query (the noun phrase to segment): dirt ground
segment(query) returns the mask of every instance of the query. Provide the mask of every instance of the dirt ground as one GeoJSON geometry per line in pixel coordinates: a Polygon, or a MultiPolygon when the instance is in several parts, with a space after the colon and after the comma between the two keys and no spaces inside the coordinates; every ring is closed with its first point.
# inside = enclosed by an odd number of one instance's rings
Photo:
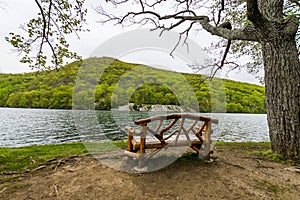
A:
{"type": "Polygon", "coordinates": [[[259,149],[261,147],[249,147],[215,146],[214,155],[216,157],[215,161],[210,163],[201,161],[176,162],[160,170],[147,173],[131,173],[121,172],[106,166],[97,160],[94,156],[88,155],[70,158],[67,160],[56,162],[55,166],[44,166],[29,173],[25,173],[10,181],[0,184],[0,199],[6,200],[10,200],[14,199],[19,200],[36,200],[47,199],[59,200],[117,199],[168,199],[172,200],[181,199],[187,199],[191,200],[196,199],[231,199],[273,199],[300,200],[300,174],[298,169],[300,166],[293,166],[288,163],[280,163],[264,158],[253,155],[245,154],[244,151],[250,151],[259,149]]]}

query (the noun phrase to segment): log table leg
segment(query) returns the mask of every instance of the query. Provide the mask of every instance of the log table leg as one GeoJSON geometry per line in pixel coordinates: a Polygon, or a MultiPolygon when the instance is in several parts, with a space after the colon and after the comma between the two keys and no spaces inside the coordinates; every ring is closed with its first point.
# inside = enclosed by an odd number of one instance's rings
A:
{"type": "Polygon", "coordinates": [[[142,127],[142,132],[140,140],[140,151],[139,149],[140,153],[139,166],[139,168],[143,168],[145,160],[145,156],[146,150],[145,152],[146,144],[146,138],[147,124],[143,124],[142,127]]]}
{"type": "Polygon", "coordinates": [[[211,122],[206,122],[205,131],[205,140],[204,138],[205,143],[203,144],[205,144],[204,159],[206,160],[210,160],[210,150],[211,146],[210,148],[211,138],[211,122]]]}
{"type": "Polygon", "coordinates": [[[128,133],[128,143],[127,146],[128,144],[127,149],[129,152],[133,152],[133,147],[132,143],[133,137],[130,132],[129,130],[128,133]]]}

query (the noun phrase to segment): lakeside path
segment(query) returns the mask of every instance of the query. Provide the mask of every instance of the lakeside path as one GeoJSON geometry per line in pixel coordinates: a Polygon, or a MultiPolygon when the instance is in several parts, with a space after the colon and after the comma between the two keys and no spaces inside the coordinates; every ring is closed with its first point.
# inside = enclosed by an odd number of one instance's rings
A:
{"type": "Polygon", "coordinates": [[[253,145],[227,145],[220,145],[216,144],[214,152],[215,162],[208,163],[194,159],[188,158],[184,161],[180,160],[160,170],[148,173],[140,174],[136,174],[120,172],[110,168],[100,163],[97,159],[90,155],[85,155],[73,157],[55,162],[55,165],[48,165],[29,173],[15,174],[1,174],[0,180],[8,180],[6,181],[0,181],[0,199],[6,200],[45,199],[78,200],[85,199],[156,199],[187,199],[191,200],[196,199],[281,199],[297,200],[300,199],[300,174],[296,169],[300,166],[286,162],[276,162],[265,157],[250,153],[266,148],[265,146],[253,145]]]}

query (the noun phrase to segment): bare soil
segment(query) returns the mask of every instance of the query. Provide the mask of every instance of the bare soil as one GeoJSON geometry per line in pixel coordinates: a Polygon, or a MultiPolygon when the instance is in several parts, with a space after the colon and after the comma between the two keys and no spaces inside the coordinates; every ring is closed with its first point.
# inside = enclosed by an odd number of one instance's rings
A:
{"type": "Polygon", "coordinates": [[[45,199],[61,200],[116,199],[173,199],[210,199],[279,199],[300,200],[300,179],[299,166],[288,163],[280,163],[258,156],[246,153],[263,147],[256,146],[254,147],[238,146],[225,146],[215,146],[214,156],[217,158],[214,161],[209,163],[201,161],[191,160],[183,162],[178,161],[164,168],[157,171],[146,173],[129,173],[121,172],[106,166],[97,160],[94,156],[88,155],[70,158],[56,162],[56,164],[44,166],[31,172],[15,175],[2,175],[1,179],[15,177],[0,184],[0,199],[6,200],[17,199],[15,200],[30,199],[38,200],[45,199]]]}

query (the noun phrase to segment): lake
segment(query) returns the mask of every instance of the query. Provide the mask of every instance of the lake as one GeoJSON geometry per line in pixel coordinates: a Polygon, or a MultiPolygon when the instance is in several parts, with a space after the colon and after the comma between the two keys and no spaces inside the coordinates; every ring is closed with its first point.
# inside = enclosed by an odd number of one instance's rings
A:
{"type": "MultiPolygon", "coordinates": [[[[0,108],[0,147],[16,147],[43,144],[53,144],[69,142],[88,141],[99,141],[125,139],[127,135],[123,127],[130,126],[134,126],[134,120],[161,114],[166,114],[168,113],[148,112],[118,111],[73,110],[62,110],[32,109],[0,108]]],[[[267,118],[265,114],[236,114],[226,113],[222,114],[214,113],[204,113],[200,115],[219,119],[219,124],[212,127],[213,131],[212,140],[215,141],[269,141],[267,122],[267,118]]]]}

